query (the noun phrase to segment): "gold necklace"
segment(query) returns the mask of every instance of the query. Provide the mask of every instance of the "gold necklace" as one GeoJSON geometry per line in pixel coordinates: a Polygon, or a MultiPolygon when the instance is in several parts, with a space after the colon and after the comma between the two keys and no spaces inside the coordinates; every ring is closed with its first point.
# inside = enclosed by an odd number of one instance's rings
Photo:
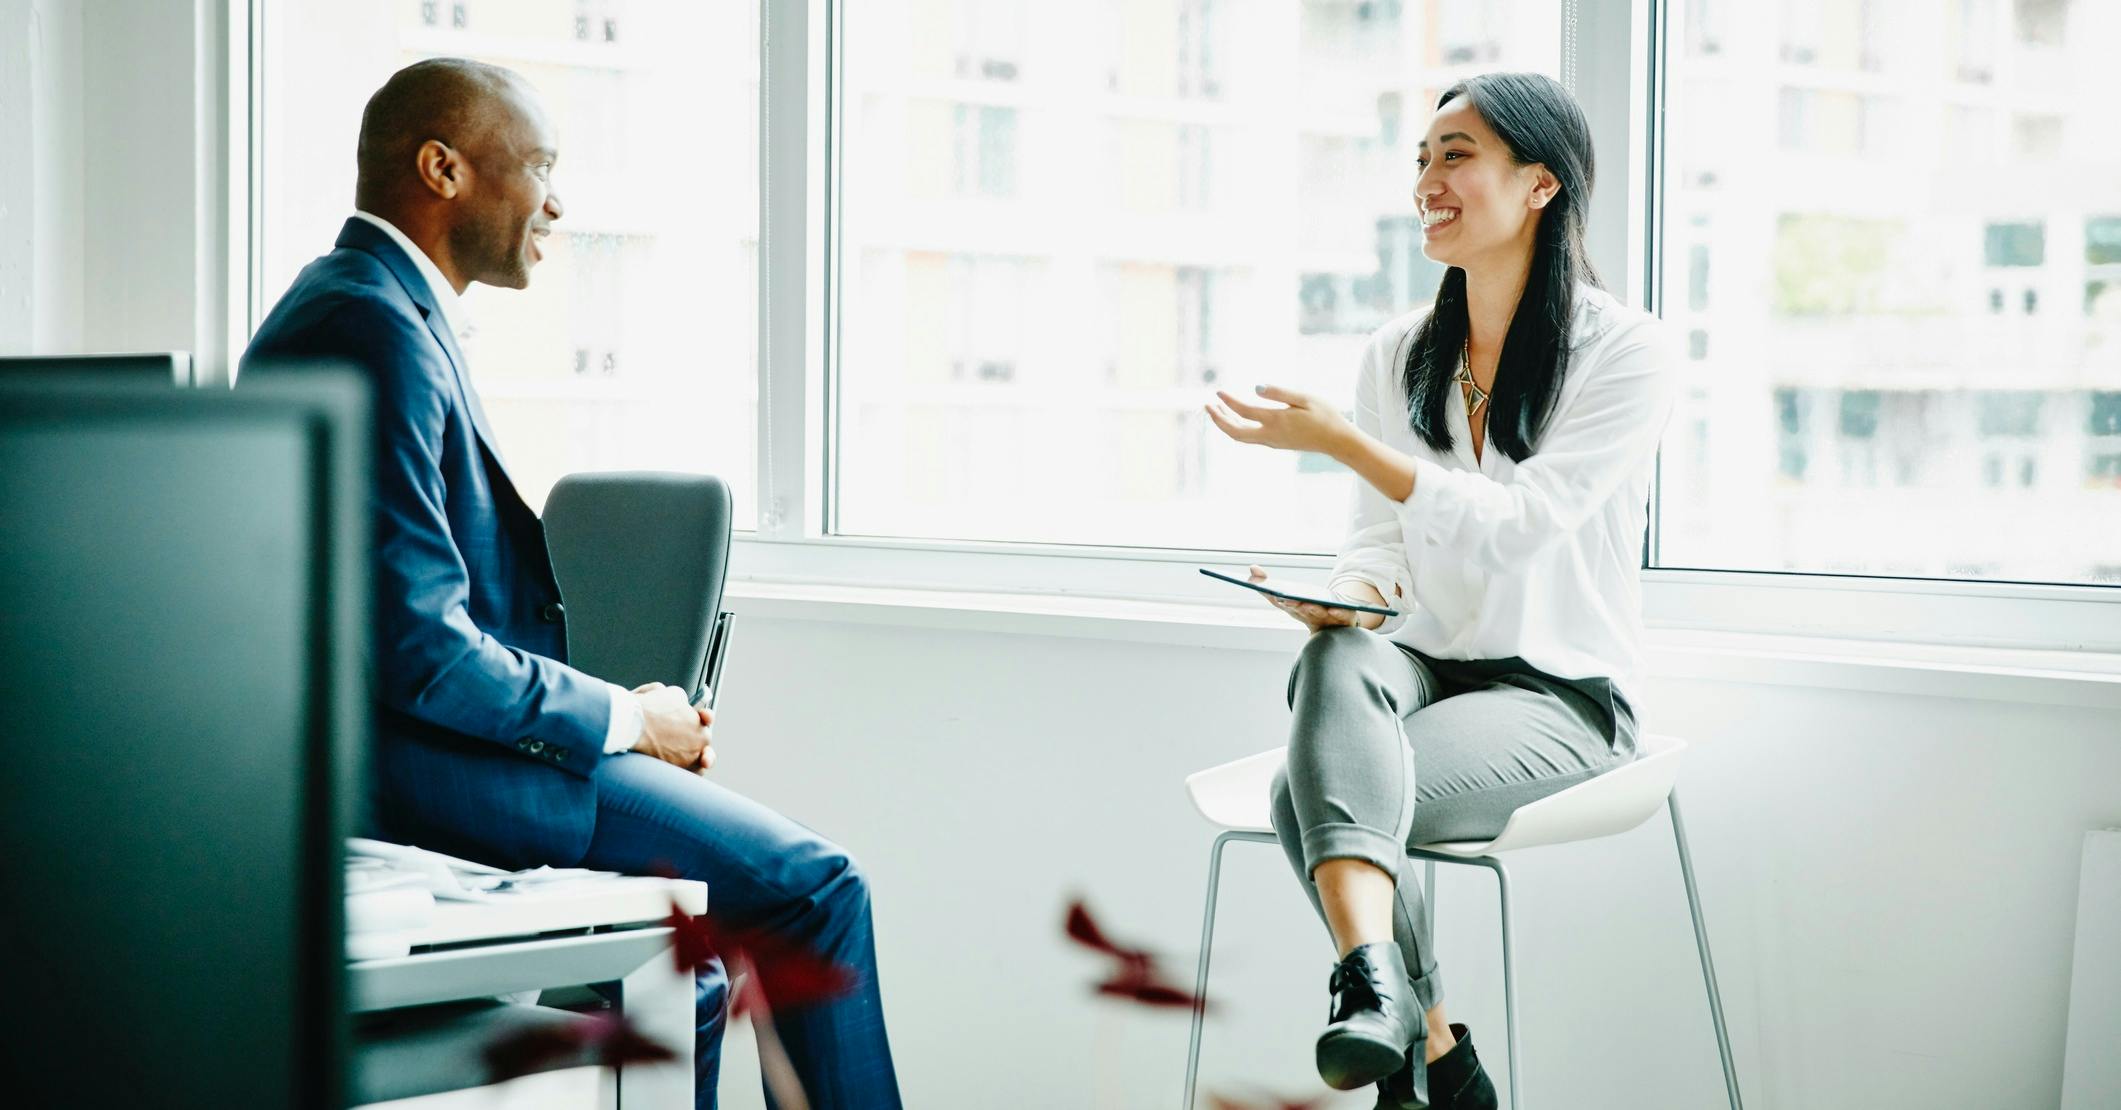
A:
{"type": "Polygon", "coordinates": [[[1491,392],[1481,389],[1473,379],[1470,363],[1470,341],[1468,337],[1462,352],[1462,363],[1455,380],[1468,388],[1467,411],[1469,419],[1488,402],[1491,392]]]}

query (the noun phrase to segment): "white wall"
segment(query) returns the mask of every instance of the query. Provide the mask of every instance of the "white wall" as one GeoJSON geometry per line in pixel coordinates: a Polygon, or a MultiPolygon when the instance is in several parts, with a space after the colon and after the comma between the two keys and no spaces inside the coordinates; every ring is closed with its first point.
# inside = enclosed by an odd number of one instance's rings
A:
{"type": "MultiPolygon", "coordinates": [[[[1116,933],[1159,949],[1190,979],[1211,831],[1189,808],[1179,783],[1187,772],[1282,743],[1287,654],[745,617],[726,676],[716,776],[852,847],[876,882],[886,1004],[909,1104],[926,1108],[1168,1106],[1178,1102],[1186,1042],[1183,1016],[1125,1011],[1088,994],[1099,965],[1062,939],[1061,907],[1083,893],[1116,933]]],[[[2059,1096],[2081,833],[2121,821],[2121,727],[2102,709],[1668,679],[1652,681],[1643,716],[1651,727],[1693,740],[1681,793],[1748,1106],[1794,1110],[2054,1106],[2059,1096]]],[[[1514,859],[1527,1094],[1548,1107],[1691,1110],[1720,1104],[1721,1079],[1668,824],[1661,818],[1618,839],[1535,851],[1514,859]]],[[[1324,1095],[1309,1062],[1332,952],[1277,851],[1238,844],[1226,868],[1203,1089],[1324,1095]]],[[[1498,1076],[1504,1060],[1493,884],[1484,871],[1448,870],[1440,878],[1439,943],[1453,1020],[1469,1021],[1498,1076]]],[[[725,1106],[759,1105],[733,1065],[725,1106]]],[[[1349,1094],[1326,1106],[1370,1106],[1349,1094]]]]}
{"type": "Polygon", "coordinates": [[[220,77],[232,35],[226,0],[0,0],[0,196],[0,353],[29,353],[177,349],[193,351],[206,374],[220,374],[230,348],[230,278],[223,244],[232,227],[229,158],[230,100],[220,77]]]}

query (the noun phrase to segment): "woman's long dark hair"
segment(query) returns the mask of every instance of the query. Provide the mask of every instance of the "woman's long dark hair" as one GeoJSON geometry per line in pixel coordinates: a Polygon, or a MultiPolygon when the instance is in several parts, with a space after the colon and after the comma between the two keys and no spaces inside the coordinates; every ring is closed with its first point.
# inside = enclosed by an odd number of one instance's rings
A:
{"type": "MultiPolygon", "coordinates": [[[[1506,145],[1517,165],[1541,163],[1559,180],[1559,190],[1539,214],[1528,279],[1505,337],[1490,402],[1488,440],[1516,462],[1531,456],[1555,405],[1567,367],[1577,284],[1584,282],[1603,288],[1585,250],[1585,213],[1595,173],[1589,128],[1580,107],[1560,84],[1538,73],[1496,73],[1469,78],[1448,88],[1439,99],[1437,109],[1463,95],[1506,145]]],[[[1441,282],[1432,311],[1415,332],[1403,372],[1412,428],[1433,450],[1452,451],[1454,439],[1446,422],[1446,391],[1451,388],[1469,332],[1465,271],[1451,266],[1441,282]]]]}

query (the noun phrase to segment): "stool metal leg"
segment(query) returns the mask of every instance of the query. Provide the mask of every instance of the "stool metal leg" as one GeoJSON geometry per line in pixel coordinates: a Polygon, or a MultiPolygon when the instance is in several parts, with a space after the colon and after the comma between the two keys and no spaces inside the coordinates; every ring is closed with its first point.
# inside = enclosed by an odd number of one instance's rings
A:
{"type": "Polygon", "coordinates": [[[1269,833],[1233,830],[1222,833],[1216,838],[1211,848],[1202,933],[1194,993],[1200,1004],[1193,1007],[1184,1093],[1183,1110],[1193,1110],[1195,1097],[1213,933],[1218,900],[1219,874],[1223,850],[1228,842],[1240,840],[1278,845],[1278,838],[1269,833]]]}
{"type": "Polygon", "coordinates": [[[1667,798],[1667,802],[1709,1001],[1731,1110],[1742,1110],[1741,1096],[1703,916],[1675,789],[1667,798]]]}
{"type": "Polygon", "coordinates": [[[1426,929],[1432,944],[1435,933],[1435,919],[1434,912],[1436,893],[1436,877],[1435,860],[1424,860],[1425,871],[1423,891],[1426,929]]]}
{"type": "Polygon", "coordinates": [[[1506,1017],[1506,1037],[1508,1056],[1509,1097],[1512,1110],[1521,1110],[1521,1082],[1519,1026],[1516,982],[1514,972],[1514,949],[1508,875],[1504,864],[1493,856],[1478,861],[1493,870],[1497,878],[1499,899],[1506,1017]]]}

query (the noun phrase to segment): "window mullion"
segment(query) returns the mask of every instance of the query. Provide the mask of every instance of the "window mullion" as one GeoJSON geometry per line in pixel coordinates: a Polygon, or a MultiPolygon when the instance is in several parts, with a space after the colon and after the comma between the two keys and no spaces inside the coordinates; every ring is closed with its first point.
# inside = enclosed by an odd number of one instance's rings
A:
{"type": "Polygon", "coordinates": [[[825,487],[823,420],[826,345],[824,328],[828,112],[831,0],[763,0],[761,46],[760,151],[759,352],[758,537],[777,540],[801,540],[821,534],[825,487]]]}
{"type": "Polygon", "coordinates": [[[1563,46],[1575,52],[1563,65],[1574,81],[1573,93],[1585,113],[1598,156],[1599,178],[1588,212],[1587,235],[1590,255],[1610,291],[1627,303],[1652,309],[1648,276],[1653,267],[1646,240],[1650,197],[1649,118],[1653,40],[1649,32],[1656,0],[1569,0],[1563,11],[1563,46]]]}

